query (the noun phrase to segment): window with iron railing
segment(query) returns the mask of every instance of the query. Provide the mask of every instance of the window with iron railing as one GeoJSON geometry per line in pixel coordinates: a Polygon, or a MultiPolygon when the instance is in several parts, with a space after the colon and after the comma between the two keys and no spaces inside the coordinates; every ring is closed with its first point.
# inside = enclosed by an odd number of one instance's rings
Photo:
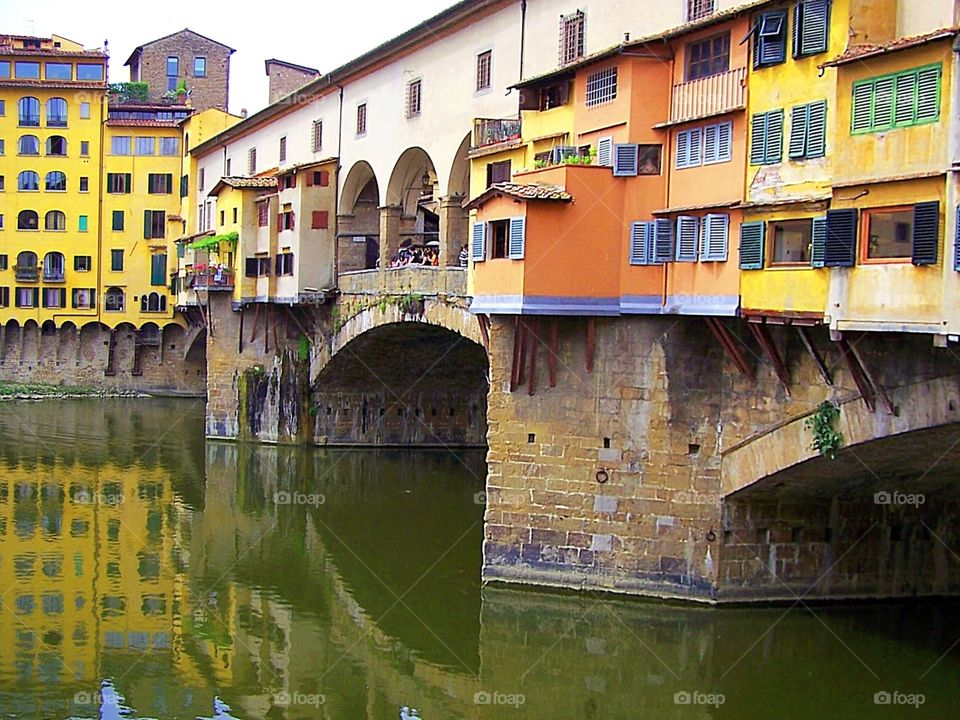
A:
{"type": "Polygon", "coordinates": [[[587,78],[586,87],[586,97],[585,102],[586,106],[590,107],[612,101],[617,98],[617,67],[615,66],[590,74],[587,78]]]}
{"type": "Polygon", "coordinates": [[[419,78],[411,81],[407,84],[406,101],[406,117],[409,118],[420,116],[422,108],[422,83],[419,78]]]}
{"type": "Polygon", "coordinates": [[[559,64],[563,66],[575,61],[583,56],[585,52],[585,40],[584,36],[585,16],[581,10],[571,14],[560,16],[560,33],[559,64]]]}
{"type": "Polygon", "coordinates": [[[715,4],[714,0],[687,0],[687,21],[694,21],[705,17],[712,14],[715,9],[715,4]]]}

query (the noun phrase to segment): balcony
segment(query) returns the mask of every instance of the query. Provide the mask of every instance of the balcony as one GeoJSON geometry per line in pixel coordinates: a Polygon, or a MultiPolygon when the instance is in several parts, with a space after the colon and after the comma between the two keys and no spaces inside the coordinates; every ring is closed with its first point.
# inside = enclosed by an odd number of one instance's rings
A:
{"type": "Polygon", "coordinates": [[[521,121],[519,117],[498,119],[476,118],[474,122],[473,149],[481,148],[519,139],[521,135],[521,121]]]}
{"type": "Polygon", "coordinates": [[[670,124],[688,121],[720,114],[746,107],[746,82],[747,72],[746,68],[737,68],[727,72],[673,85],[670,118],[670,124]]]}
{"type": "Polygon", "coordinates": [[[186,274],[185,284],[186,288],[195,290],[220,291],[232,291],[234,288],[234,271],[226,269],[217,269],[188,270],[186,274]]]}
{"type": "Polygon", "coordinates": [[[43,278],[44,282],[61,283],[65,281],[65,275],[63,269],[55,270],[51,270],[45,269],[43,273],[43,278]]]}
{"type": "Polygon", "coordinates": [[[37,282],[39,278],[39,270],[38,266],[14,266],[16,280],[23,282],[37,282]]]}

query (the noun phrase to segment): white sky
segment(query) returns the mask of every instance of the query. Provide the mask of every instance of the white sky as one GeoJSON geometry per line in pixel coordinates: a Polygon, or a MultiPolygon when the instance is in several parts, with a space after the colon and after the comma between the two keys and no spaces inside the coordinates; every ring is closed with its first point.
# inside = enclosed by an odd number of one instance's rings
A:
{"type": "Polygon", "coordinates": [[[238,113],[244,107],[251,113],[267,105],[268,89],[263,60],[272,57],[328,71],[404,31],[453,4],[456,0],[349,0],[345,2],[290,0],[267,2],[234,3],[179,0],[133,3],[128,0],[97,0],[91,3],[74,0],[0,0],[0,33],[28,34],[48,37],[55,33],[91,48],[101,47],[105,38],[109,41],[111,83],[129,80],[129,72],[123,64],[135,47],[186,27],[234,48],[230,71],[230,112],[238,113]]]}

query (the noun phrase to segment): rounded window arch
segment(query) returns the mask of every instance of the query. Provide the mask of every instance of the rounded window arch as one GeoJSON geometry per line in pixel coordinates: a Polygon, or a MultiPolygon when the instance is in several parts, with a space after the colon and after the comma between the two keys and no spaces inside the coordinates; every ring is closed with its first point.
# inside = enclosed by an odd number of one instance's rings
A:
{"type": "Polygon", "coordinates": [[[38,259],[36,253],[29,251],[21,251],[17,257],[17,268],[21,270],[37,267],[38,259]]]}
{"type": "Polygon", "coordinates": [[[53,97],[48,100],[46,104],[46,123],[47,127],[67,127],[67,102],[64,98],[58,97],[53,97]]]}
{"type": "Polygon", "coordinates": [[[18,191],[35,191],[39,190],[39,176],[37,172],[30,170],[26,170],[19,173],[18,178],[18,191]]]}
{"type": "Polygon", "coordinates": [[[45,181],[45,190],[50,191],[67,191],[67,181],[65,173],[58,171],[51,171],[46,174],[45,181]]]}
{"type": "Polygon", "coordinates": [[[65,260],[63,254],[59,252],[49,252],[44,256],[43,271],[44,280],[51,281],[62,281],[64,277],[65,260]]]}
{"type": "Polygon", "coordinates": [[[18,151],[20,155],[40,155],[40,142],[36,135],[24,135],[19,138],[18,151]]]}
{"type": "Polygon", "coordinates": [[[39,217],[37,212],[33,210],[22,210],[18,215],[18,230],[39,230],[39,217]]]}
{"type": "Polygon", "coordinates": [[[45,218],[45,230],[58,231],[66,230],[66,223],[65,214],[61,211],[57,210],[47,211],[45,218]]]}
{"type": "Polygon", "coordinates": [[[111,312],[122,312],[124,309],[124,293],[120,288],[114,287],[109,287],[104,295],[104,310],[111,312]]]}
{"type": "Polygon", "coordinates": [[[35,97],[27,96],[19,99],[18,106],[19,125],[22,127],[39,127],[40,123],[40,101],[35,97]]]}
{"type": "Polygon", "coordinates": [[[63,136],[53,135],[46,140],[46,155],[53,156],[65,156],[67,153],[67,141],[63,136]]]}
{"type": "Polygon", "coordinates": [[[152,292],[147,295],[141,296],[141,312],[166,312],[166,296],[155,292],[152,292]]]}

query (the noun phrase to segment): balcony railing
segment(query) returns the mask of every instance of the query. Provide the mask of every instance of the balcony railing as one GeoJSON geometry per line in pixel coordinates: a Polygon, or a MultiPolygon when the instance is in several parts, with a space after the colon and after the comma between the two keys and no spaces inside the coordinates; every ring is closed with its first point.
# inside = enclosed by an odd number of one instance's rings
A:
{"type": "Polygon", "coordinates": [[[746,68],[737,68],[727,72],[673,85],[670,122],[681,122],[718,114],[745,107],[746,103],[746,68]]]}
{"type": "Polygon", "coordinates": [[[232,270],[220,269],[209,269],[211,270],[188,271],[186,275],[186,280],[185,284],[188,289],[205,289],[209,291],[231,291],[234,287],[234,273],[232,270]]]}
{"type": "Polygon", "coordinates": [[[25,267],[15,266],[15,276],[17,281],[30,282],[34,282],[38,281],[39,275],[39,270],[38,266],[23,266],[25,267]]]}
{"type": "Polygon", "coordinates": [[[480,148],[521,138],[521,120],[517,118],[503,118],[499,119],[478,118],[474,119],[474,127],[473,148],[480,148]]]}
{"type": "Polygon", "coordinates": [[[45,269],[43,272],[43,280],[46,282],[65,282],[65,275],[63,270],[51,270],[45,269]]]}

